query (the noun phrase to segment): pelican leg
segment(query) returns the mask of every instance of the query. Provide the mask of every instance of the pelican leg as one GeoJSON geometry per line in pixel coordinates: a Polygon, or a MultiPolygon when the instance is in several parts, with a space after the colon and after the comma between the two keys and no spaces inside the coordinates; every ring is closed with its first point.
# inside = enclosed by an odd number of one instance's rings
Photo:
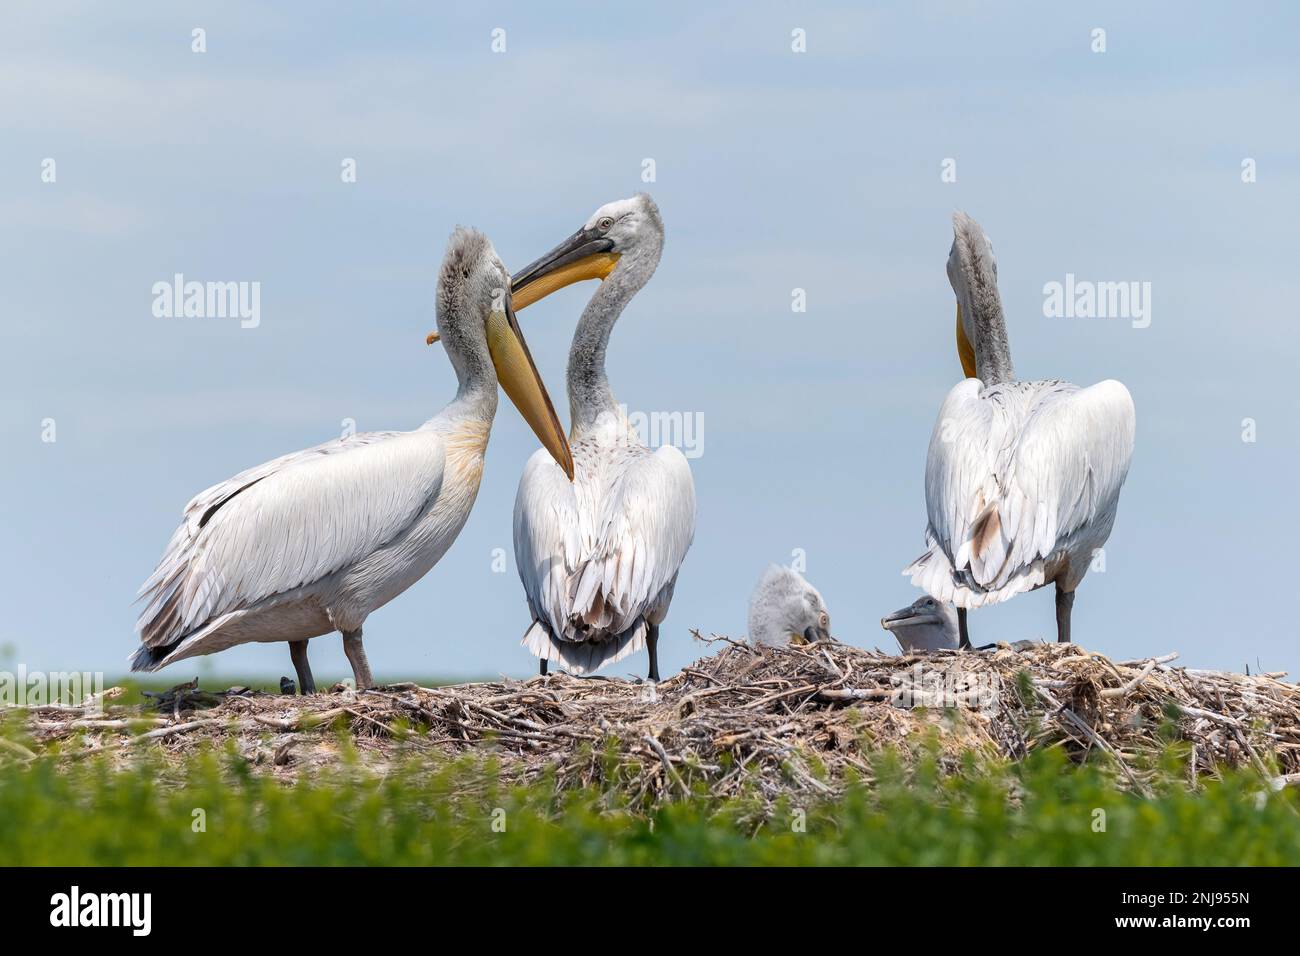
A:
{"type": "Polygon", "coordinates": [[[343,641],[345,653],[353,669],[356,686],[358,690],[372,688],[374,684],[366,655],[364,650],[362,629],[358,627],[356,631],[343,633],[343,641]]]}
{"type": "Polygon", "coordinates": [[[305,640],[289,642],[291,658],[297,674],[299,691],[304,695],[317,693],[308,659],[307,648],[309,643],[305,640]]]}
{"type": "Polygon", "coordinates": [[[659,634],[659,627],[656,623],[649,626],[647,636],[647,644],[649,659],[649,666],[648,679],[655,682],[660,680],[658,669],[657,654],[657,645],[659,634]]]}
{"type": "Polygon", "coordinates": [[[959,627],[959,649],[971,649],[971,644],[968,631],[967,620],[967,609],[958,607],[957,611],[959,627]]]}
{"type": "Polygon", "coordinates": [[[1063,591],[1058,581],[1056,585],[1055,597],[1056,617],[1058,636],[1058,643],[1071,643],[1071,612],[1075,596],[1073,591],[1063,591]]]}
{"type": "Polygon", "coordinates": [[[540,658],[540,676],[546,676],[548,672],[548,660],[545,658],[540,658]]]}

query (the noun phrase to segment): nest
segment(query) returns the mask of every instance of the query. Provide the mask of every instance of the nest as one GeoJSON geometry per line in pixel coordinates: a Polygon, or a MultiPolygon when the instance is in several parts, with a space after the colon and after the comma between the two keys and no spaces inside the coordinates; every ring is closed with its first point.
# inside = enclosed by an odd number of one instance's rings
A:
{"type": "Polygon", "coordinates": [[[139,706],[115,705],[116,688],[85,708],[34,707],[25,717],[34,749],[0,739],[0,763],[31,762],[44,751],[61,762],[98,754],[125,765],[145,750],[175,762],[206,745],[232,743],[255,770],[290,780],[339,763],[345,742],[359,755],[359,766],[379,771],[412,751],[441,756],[492,755],[506,780],[525,782],[550,774],[560,789],[618,787],[635,807],[681,797],[702,786],[714,797],[757,796],[770,808],[778,799],[836,798],[852,780],[873,780],[872,755],[888,748],[915,756],[924,741],[944,772],[958,772],[971,750],[993,759],[1018,760],[1040,748],[1061,747],[1077,762],[1099,759],[1114,766],[1118,784],[1145,794],[1171,738],[1185,741],[1189,782],[1233,768],[1252,767],[1275,787],[1300,785],[1300,688],[1275,674],[1243,675],[1170,666],[1177,655],[1117,662],[1070,644],[1021,644],[976,652],[939,651],[897,657],[834,643],[772,648],[694,634],[719,649],[658,684],[557,675],[432,688],[406,683],[357,692],[339,684],[329,693],[300,698],[235,688],[219,693],[203,692],[191,681],[139,706]]]}

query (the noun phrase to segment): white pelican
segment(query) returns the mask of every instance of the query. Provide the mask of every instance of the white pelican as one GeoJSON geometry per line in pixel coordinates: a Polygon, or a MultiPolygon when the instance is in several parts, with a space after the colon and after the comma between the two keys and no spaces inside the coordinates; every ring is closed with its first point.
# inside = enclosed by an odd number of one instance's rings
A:
{"type": "Polygon", "coordinates": [[[148,603],[138,623],[142,643],[132,660],[132,669],[152,671],[179,660],[249,642],[288,641],[303,693],[315,691],[305,649],[307,639],[339,630],[359,688],[373,686],[362,642],[362,626],[368,614],[406,590],[437,563],[461,531],[477,495],[490,427],[497,408],[497,379],[557,463],[556,476],[572,474],[571,452],[515,319],[508,292],[509,276],[485,235],[472,229],[458,229],[451,237],[437,283],[437,326],[460,385],[454,400],[417,430],[363,433],[275,459],[206,490],[192,499],[157,569],[140,591],[148,603]]]}
{"type": "Polygon", "coordinates": [[[927,552],[903,572],[934,598],[957,605],[962,647],[970,647],[965,612],[1055,582],[1058,642],[1068,642],[1074,593],[1112,529],[1120,490],[1127,474],[1134,446],[1135,412],[1128,390],[1111,379],[1084,389],[1058,380],[1016,381],[997,286],[996,263],[988,237],[974,220],[957,212],[947,270],[957,301],[956,343],[966,379],[952,388],[943,404],[930,441],[926,468],[927,552]]]}
{"type": "Polygon", "coordinates": [[[813,642],[819,640],[833,640],[829,632],[830,621],[824,600],[818,591],[793,569],[773,564],[768,568],[751,596],[748,613],[748,634],[751,640],[766,645],[780,646],[813,642]]]}
{"type": "Polygon", "coordinates": [[[574,475],[572,484],[540,450],[528,462],[518,486],[514,517],[514,552],[533,620],[521,642],[540,660],[543,675],[552,659],[575,674],[590,673],[646,646],[649,653],[649,680],[658,681],[657,646],[659,627],[667,614],[678,572],[694,536],[695,498],[691,472],[682,452],[668,444],[653,451],[644,446],[615,401],[606,376],[605,355],[610,334],[622,310],[651,277],[660,259],[664,232],[659,210],[649,196],[640,194],[601,206],[574,235],[514,276],[512,285],[516,306],[521,309],[569,283],[594,277],[602,281],[581,315],[572,343],[567,369],[574,475]]]}
{"type": "Polygon", "coordinates": [[[881,626],[892,633],[904,653],[938,649],[958,649],[960,641],[957,609],[950,603],[937,601],[929,595],[924,595],[912,604],[888,615],[881,620],[881,626]]]}

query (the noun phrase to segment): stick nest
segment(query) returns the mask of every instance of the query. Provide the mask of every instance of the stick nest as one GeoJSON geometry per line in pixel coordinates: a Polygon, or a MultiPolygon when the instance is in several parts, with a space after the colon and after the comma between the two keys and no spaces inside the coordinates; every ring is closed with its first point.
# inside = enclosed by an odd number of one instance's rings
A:
{"type": "Polygon", "coordinates": [[[217,694],[198,690],[196,682],[180,685],[144,705],[113,705],[118,689],[107,690],[102,706],[32,708],[25,718],[34,749],[0,738],[0,763],[30,763],[44,751],[63,762],[98,753],[127,765],[147,750],[175,763],[207,744],[233,745],[255,769],[289,781],[339,762],[346,743],[357,751],[359,767],[381,773],[397,758],[413,752],[444,756],[492,755],[506,779],[524,782],[552,773],[559,789],[618,786],[637,807],[683,796],[702,784],[712,796],[757,795],[769,808],[777,799],[835,798],[852,779],[873,780],[872,754],[893,747],[906,756],[928,740],[945,772],[959,772],[963,753],[1017,761],[1038,748],[1061,747],[1077,762],[1098,758],[1115,766],[1118,784],[1144,794],[1171,738],[1191,745],[1186,767],[1190,784],[1228,768],[1251,766],[1275,787],[1300,784],[1300,688],[1275,674],[1243,675],[1170,666],[1175,656],[1116,662],[1071,644],[1021,644],[976,652],[939,651],[897,657],[834,643],[769,648],[693,633],[718,650],[658,684],[562,675],[428,688],[406,682],[357,693],[343,686],[307,698],[233,689],[217,694]]]}

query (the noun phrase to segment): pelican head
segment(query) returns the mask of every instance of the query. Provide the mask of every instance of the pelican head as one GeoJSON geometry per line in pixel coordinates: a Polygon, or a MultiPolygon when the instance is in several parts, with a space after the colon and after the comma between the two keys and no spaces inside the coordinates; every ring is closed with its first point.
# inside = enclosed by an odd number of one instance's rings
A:
{"type": "Polygon", "coordinates": [[[954,237],[947,262],[946,271],[957,301],[956,335],[959,359],[966,377],[977,377],[976,343],[991,336],[1001,340],[987,344],[1004,351],[1006,346],[1001,303],[997,285],[997,264],[991,241],[980,225],[963,211],[953,215],[954,237]]]}
{"type": "Polygon", "coordinates": [[[834,640],[830,633],[830,623],[824,600],[818,591],[797,572],[789,568],[772,565],[766,572],[751,596],[748,614],[748,627],[751,640],[768,645],[802,644],[822,640],[834,640]]]}
{"type": "Polygon", "coordinates": [[[881,620],[881,626],[893,633],[904,653],[919,650],[930,650],[943,648],[956,649],[960,643],[958,618],[956,608],[949,603],[936,601],[932,596],[925,595],[910,605],[892,613],[881,620]]]}
{"type": "Polygon", "coordinates": [[[664,235],[663,223],[657,206],[648,194],[639,193],[631,197],[611,202],[599,207],[578,230],[553,249],[514,275],[512,285],[515,307],[521,310],[563,287],[582,280],[608,278],[623,261],[625,271],[634,264],[643,267],[634,270],[642,284],[648,280],[658,262],[664,235]]]}
{"type": "Polygon", "coordinates": [[[552,403],[534,363],[516,319],[509,289],[510,277],[487,236],[475,229],[459,228],[452,234],[439,274],[437,289],[437,332],[429,337],[429,342],[441,340],[462,384],[487,371],[485,359],[490,359],[496,379],[541,442],[572,480],[574,472],[570,448],[552,403]]]}

